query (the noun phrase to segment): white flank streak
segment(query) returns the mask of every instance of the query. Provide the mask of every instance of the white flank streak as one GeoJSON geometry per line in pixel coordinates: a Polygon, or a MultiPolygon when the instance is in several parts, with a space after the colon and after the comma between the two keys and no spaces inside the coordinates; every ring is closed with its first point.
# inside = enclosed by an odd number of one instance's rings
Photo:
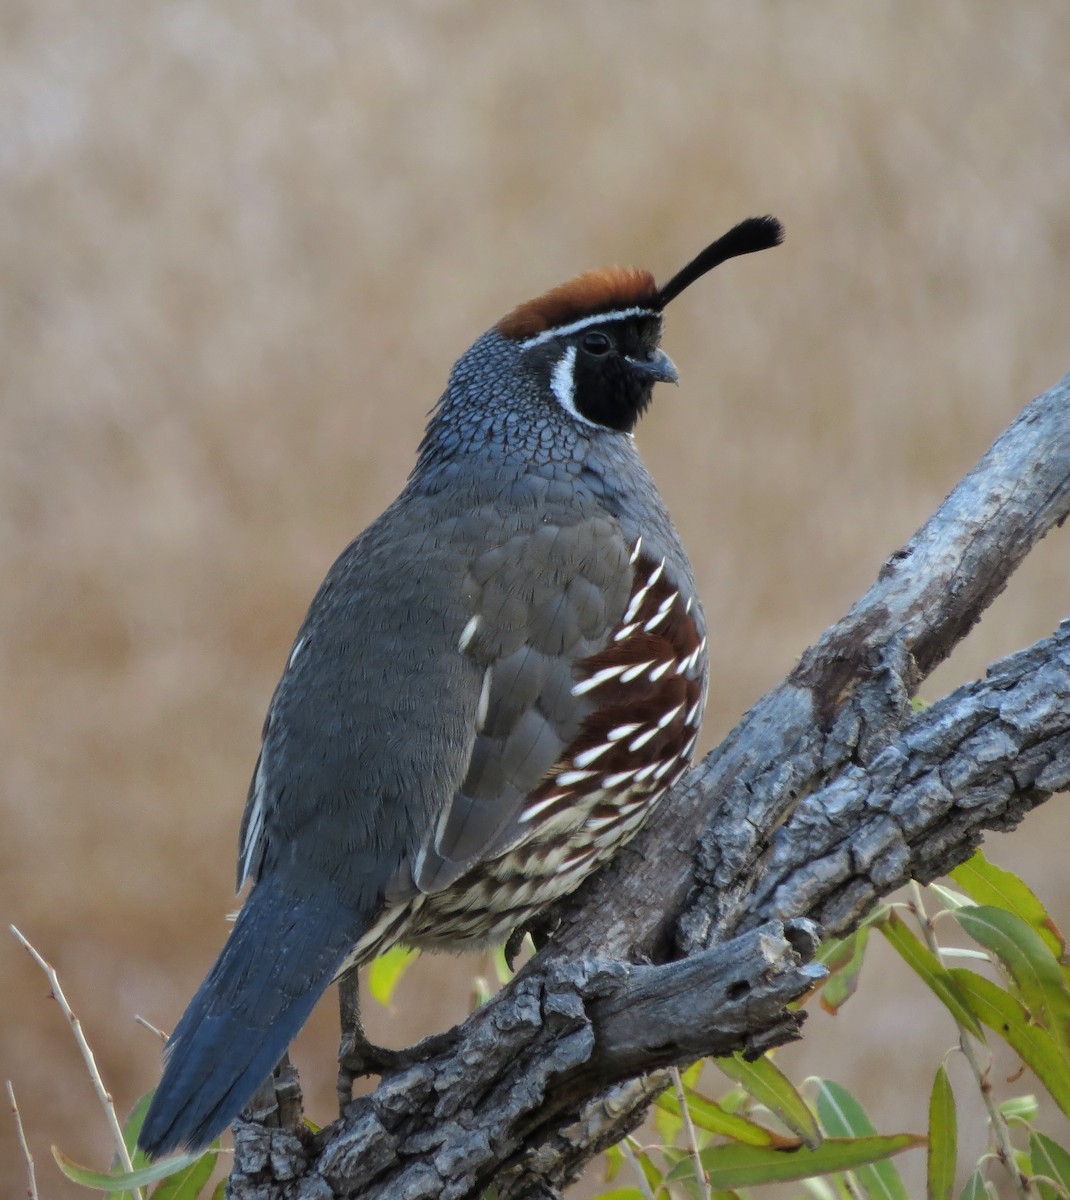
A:
{"type": "Polygon", "coordinates": [[[480,624],[480,615],[475,615],[469,619],[462,631],[458,644],[458,649],[462,652],[466,651],[480,624]]]}
{"type": "Polygon", "coordinates": [[[695,726],[698,722],[699,717],[702,707],[701,697],[691,708],[688,712],[686,719],[686,723],[691,726],[695,726]]]}
{"type": "Polygon", "coordinates": [[[571,692],[574,696],[582,695],[625,671],[627,665],[617,665],[601,669],[588,679],[576,684],[572,687],[571,692]]]}
{"type": "Polygon", "coordinates": [[[615,742],[620,740],[640,728],[640,723],[630,723],[624,725],[618,726],[612,729],[607,736],[608,741],[615,742]]]}
{"type": "Polygon", "coordinates": [[[684,708],[684,704],[682,703],[677,706],[662,716],[657,725],[658,730],[664,729],[676,716],[684,708]]]}
{"type": "Polygon", "coordinates": [[[593,776],[595,772],[587,770],[568,770],[558,774],[554,779],[555,786],[568,787],[584,781],[593,776]]]}
{"type": "Polygon", "coordinates": [[[653,665],[654,660],[647,660],[632,667],[624,671],[620,676],[621,682],[630,682],[639,676],[645,670],[653,665]]]}
{"type": "Polygon", "coordinates": [[[677,593],[673,592],[668,598],[664,600],[654,616],[646,622],[643,628],[645,632],[650,632],[665,620],[672,606],[675,602],[677,598],[677,593]]]}
{"type": "Polygon", "coordinates": [[[674,758],[661,763],[655,770],[653,774],[654,779],[660,780],[672,769],[676,766],[679,760],[674,758]]]}
{"type": "Polygon", "coordinates": [[[547,329],[520,343],[522,349],[529,349],[556,338],[570,335],[591,325],[624,320],[632,317],[653,315],[654,310],[649,307],[629,307],[629,308],[586,316],[566,325],[547,329]]]}
{"type": "Polygon", "coordinates": [[[693,597],[689,596],[686,602],[685,610],[685,614],[689,614],[691,610],[693,602],[693,597]]]}
{"type": "Polygon", "coordinates": [[[628,751],[637,751],[654,737],[659,730],[656,726],[646,731],[628,744],[628,751]]]}
{"type": "Polygon", "coordinates": [[[307,642],[307,635],[300,637],[294,646],[288,661],[287,668],[292,668],[300,652],[305,646],[307,642]]]}
{"type": "Polygon", "coordinates": [[[520,823],[526,823],[531,821],[563,798],[563,793],[554,793],[531,806],[523,811],[519,818],[520,823]]]}
{"type": "Polygon", "coordinates": [[[611,748],[611,743],[607,742],[587,750],[577,755],[573,759],[573,765],[577,768],[583,769],[587,767],[605,753],[611,748]]]}
{"type": "Polygon", "coordinates": [[[632,634],[637,627],[637,623],[630,623],[623,626],[614,636],[614,641],[619,642],[632,634]]]}
{"type": "Polygon", "coordinates": [[[610,789],[616,789],[622,783],[635,775],[637,769],[632,769],[609,775],[604,777],[601,782],[603,788],[610,789]]]}
{"type": "Polygon", "coordinates": [[[673,665],[675,660],[670,659],[654,668],[649,673],[650,680],[655,682],[661,678],[673,665]]]}
{"type": "Polygon", "coordinates": [[[489,708],[489,703],[491,687],[491,668],[488,667],[484,674],[482,687],[477,710],[477,726],[479,730],[482,730],[486,722],[489,708]]]}
{"type": "Polygon", "coordinates": [[[639,536],[629,560],[630,564],[634,564],[638,558],[642,544],[643,537],[639,536]]]}
{"type": "Polygon", "coordinates": [[[625,613],[624,618],[625,623],[631,622],[637,614],[639,609],[649,590],[649,583],[637,591],[633,596],[625,613]]]}
{"type": "Polygon", "coordinates": [[[644,781],[653,774],[658,764],[654,762],[636,772],[635,778],[635,782],[639,783],[644,781]]]}
{"type": "Polygon", "coordinates": [[[589,818],[584,827],[594,832],[616,823],[619,819],[619,814],[615,812],[609,815],[589,818]]]}

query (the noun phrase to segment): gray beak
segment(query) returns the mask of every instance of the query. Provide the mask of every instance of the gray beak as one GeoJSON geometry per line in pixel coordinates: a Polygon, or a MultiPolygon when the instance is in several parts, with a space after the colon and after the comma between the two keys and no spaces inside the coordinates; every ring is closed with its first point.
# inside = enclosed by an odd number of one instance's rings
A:
{"type": "Polygon", "coordinates": [[[637,372],[656,382],[678,383],[678,373],[671,359],[662,350],[656,350],[649,359],[638,359],[629,357],[627,361],[637,372]]]}

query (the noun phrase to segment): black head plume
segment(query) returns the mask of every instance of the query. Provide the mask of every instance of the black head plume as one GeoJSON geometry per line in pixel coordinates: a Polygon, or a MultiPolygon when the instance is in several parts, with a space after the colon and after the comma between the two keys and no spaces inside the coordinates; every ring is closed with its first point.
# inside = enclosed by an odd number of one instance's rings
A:
{"type": "Polygon", "coordinates": [[[782,242],[784,233],[782,225],[775,217],[769,215],[745,219],[707,247],[656,292],[656,307],[661,309],[699,278],[728,259],[777,246],[782,242]]]}

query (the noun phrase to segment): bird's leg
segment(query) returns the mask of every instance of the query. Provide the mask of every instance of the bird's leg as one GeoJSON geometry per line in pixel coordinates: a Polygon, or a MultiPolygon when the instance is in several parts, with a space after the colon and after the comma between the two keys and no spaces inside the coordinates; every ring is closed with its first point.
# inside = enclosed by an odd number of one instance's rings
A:
{"type": "Polygon", "coordinates": [[[341,1035],[337,1087],[340,1113],[352,1100],[353,1083],[357,1078],[371,1074],[384,1074],[398,1071],[409,1065],[411,1061],[404,1052],[377,1046],[369,1041],[363,1027],[360,1010],[358,971],[354,968],[338,981],[341,1035]]]}
{"type": "Polygon", "coordinates": [[[521,950],[524,938],[530,935],[536,954],[548,944],[560,921],[551,908],[535,915],[523,925],[513,930],[504,946],[504,958],[510,971],[515,971],[514,961],[521,950]]]}
{"type": "Polygon", "coordinates": [[[353,969],[338,981],[341,1033],[337,1087],[340,1114],[352,1100],[352,1087],[357,1078],[371,1074],[382,1075],[399,1072],[434,1055],[451,1049],[457,1042],[457,1030],[449,1030],[429,1036],[410,1048],[397,1050],[376,1046],[368,1040],[361,1021],[357,970],[353,969]]]}

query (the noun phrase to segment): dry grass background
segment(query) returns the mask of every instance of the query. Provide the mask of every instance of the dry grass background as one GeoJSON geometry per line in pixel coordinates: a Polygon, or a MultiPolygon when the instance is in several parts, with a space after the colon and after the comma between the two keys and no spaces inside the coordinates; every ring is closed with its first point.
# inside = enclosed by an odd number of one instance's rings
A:
{"type": "MultiPolygon", "coordinates": [[[[6,0],[0,6],[0,564],[1,916],[18,924],[57,965],[121,1105],[154,1083],[159,1049],[131,1014],[171,1026],[223,940],[238,822],[268,697],[305,606],[334,555],[396,493],[451,361],[510,305],[588,266],[625,260],[666,275],[742,215],[773,211],[789,229],[784,249],[724,267],[673,305],[666,342],[684,386],[659,398],[639,440],[690,547],[713,627],[714,688],[704,741],[712,745],[858,593],[1026,400],[1067,371],[1070,258],[1070,11],[1063,0],[752,3],[343,4],[6,0]]],[[[101,1164],[109,1146],[68,1033],[39,976],[12,940],[3,938],[0,1074],[14,1078],[48,1197],[67,1196],[46,1152],[49,1142],[101,1164]]],[[[932,1011],[910,980],[886,1000],[876,971],[838,1022],[815,1016],[812,1040],[786,1058],[797,1073],[821,1069],[862,1091],[883,1128],[921,1126],[922,1093],[952,1030],[925,1026],[932,1011]]],[[[1049,629],[1070,609],[1065,532],[1041,548],[929,692],[930,697],[1049,629]]],[[[422,961],[393,1021],[374,1013],[373,1034],[399,1043],[462,1015],[473,960],[422,961]]],[[[990,848],[999,861],[1030,871],[1057,915],[1070,918],[1065,812],[1058,801],[990,848]]],[[[335,1019],[327,1004],[301,1043],[314,1116],[329,1116],[335,1019]]],[[[4,1194],[23,1186],[11,1125],[0,1121],[4,1194]]]]}

